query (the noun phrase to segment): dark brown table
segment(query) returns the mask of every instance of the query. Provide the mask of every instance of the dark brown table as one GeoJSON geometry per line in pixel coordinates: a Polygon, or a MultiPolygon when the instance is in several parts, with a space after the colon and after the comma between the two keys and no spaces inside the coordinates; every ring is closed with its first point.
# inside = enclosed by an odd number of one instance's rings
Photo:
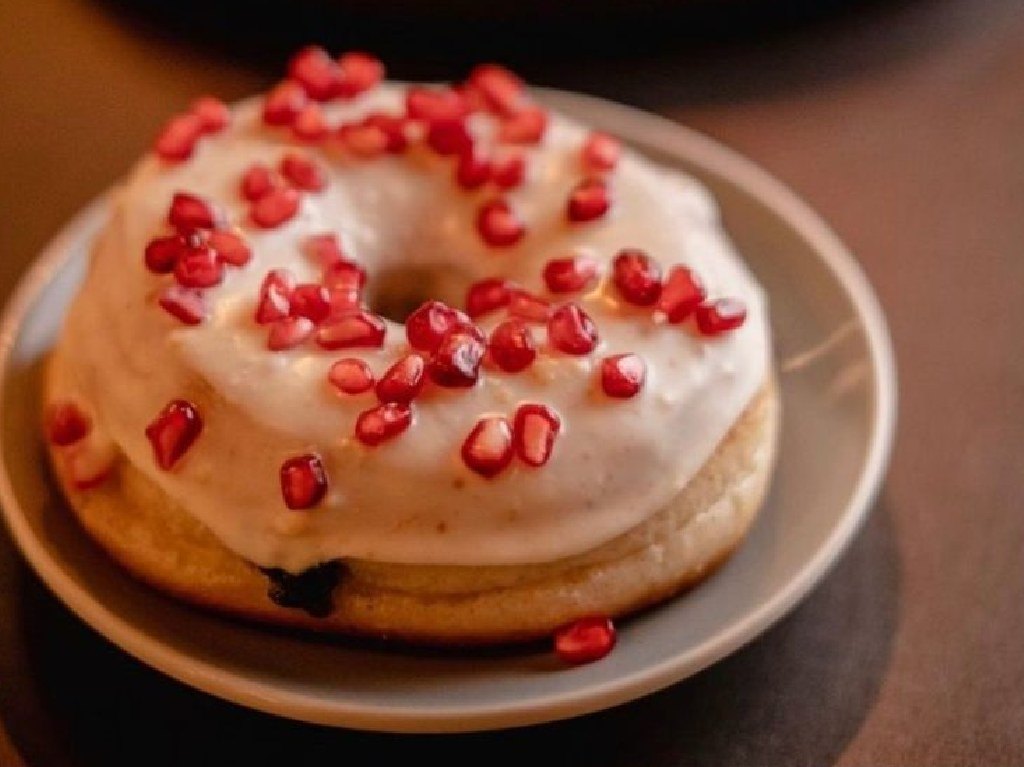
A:
{"type": "MultiPolygon", "coordinates": [[[[348,760],[354,748],[373,747],[384,763],[439,758],[452,764],[569,759],[572,764],[684,765],[969,765],[1024,764],[1024,171],[1024,4],[1017,0],[923,0],[880,4],[827,21],[700,46],[584,62],[530,61],[526,69],[542,84],[588,90],[669,114],[742,150],[789,183],[825,215],[860,257],[888,312],[901,370],[901,423],[891,471],[872,518],[840,564],[795,612],[746,649],[690,680],[634,704],[574,721],[510,732],[452,737],[382,736],[303,726],[252,713],[193,692],[133,661],[71,617],[24,566],[5,537],[0,537],[0,716],[25,761],[33,767],[200,764],[295,765],[348,760]]],[[[39,248],[68,216],[126,169],[164,117],[200,90],[236,98],[268,82],[266,63],[183,43],[115,7],[78,0],[3,0],[0,7],[0,289],[4,297],[39,248]]],[[[419,65],[414,55],[400,65],[403,77],[437,73],[436,59],[419,65]]],[[[0,765],[17,764],[0,728],[0,765]]]]}

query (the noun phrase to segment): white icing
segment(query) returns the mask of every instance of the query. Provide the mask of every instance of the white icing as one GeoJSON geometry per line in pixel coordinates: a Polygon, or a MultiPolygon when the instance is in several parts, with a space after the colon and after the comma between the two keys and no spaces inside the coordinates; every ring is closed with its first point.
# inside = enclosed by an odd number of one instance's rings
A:
{"type": "MultiPolygon", "coordinates": [[[[115,199],[111,221],[97,243],[87,283],[76,301],[62,341],[66,387],[87,402],[101,426],[134,464],[241,556],[258,564],[298,571],[325,560],[348,556],[386,562],[485,565],[545,562],[591,549],[640,523],[668,503],[700,468],[763,382],[770,360],[763,295],[722,232],[714,201],[696,181],[661,169],[628,151],[611,177],[615,203],[611,214],[599,222],[571,226],[564,221],[566,196],[582,175],[579,158],[586,128],[554,116],[541,148],[528,150],[529,181],[508,196],[527,223],[529,233],[516,248],[491,250],[475,230],[475,211],[492,192],[464,192],[452,180],[451,161],[417,148],[402,156],[354,161],[308,149],[328,169],[329,185],[321,194],[306,194],[298,217],[272,232],[251,227],[237,189],[242,172],[255,160],[274,165],[285,152],[297,150],[283,133],[262,128],[257,101],[236,108],[232,128],[202,141],[193,160],[171,167],[147,156],[134,170],[115,199]],[[288,267],[302,280],[317,281],[318,269],[300,251],[305,236],[326,231],[340,232],[346,251],[374,274],[408,265],[445,265],[457,284],[501,273],[542,292],[541,269],[548,259],[578,250],[607,263],[624,246],[644,248],[664,266],[685,262],[701,275],[712,296],[737,296],[748,304],[748,320],[739,330],[716,340],[698,338],[687,325],[658,324],[649,311],[623,306],[607,282],[578,299],[600,328],[600,348],[583,359],[544,351],[527,371],[515,375],[486,370],[473,390],[428,389],[417,401],[414,425],[405,434],[376,448],[366,448],[351,435],[357,413],[376,404],[372,393],[345,398],[326,383],[328,366],[342,356],[363,356],[377,375],[407,349],[403,326],[389,322],[384,349],[327,352],[310,343],[286,353],[265,350],[266,331],[251,320],[259,284],[269,268],[288,267]],[[171,278],[148,273],[141,258],[147,241],[166,231],[165,218],[172,194],[181,189],[215,200],[243,230],[255,254],[247,268],[227,270],[223,284],[207,292],[213,315],[199,327],[184,327],[154,305],[154,296],[171,278]],[[482,414],[512,414],[520,402],[543,402],[558,410],[564,425],[548,465],[532,469],[517,461],[493,480],[469,472],[458,455],[462,441],[482,414]],[[204,432],[183,460],[169,473],[157,468],[143,428],[169,400],[182,397],[203,401],[204,432]],[[309,450],[321,454],[330,478],[330,492],[319,508],[298,512],[285,509],[277,475],[284,459],[309,450]],[[613,401],[601,395],[597,375],[602,356],[635,351],[648,362],[647,382],[640,396],[613,401]]],[[[399,112],[400,87],[387,86],[336,109],[354,116],[374,108],[399,112]]],[[[501,316],[481,322],[488,330],[501,316]]]]}

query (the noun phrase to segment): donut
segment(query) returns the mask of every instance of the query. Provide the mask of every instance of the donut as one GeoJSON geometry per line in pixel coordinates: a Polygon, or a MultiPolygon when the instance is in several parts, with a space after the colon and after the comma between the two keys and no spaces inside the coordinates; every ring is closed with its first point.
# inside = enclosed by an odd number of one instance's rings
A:
{"type": "Polygon", "coordinates": [[[774,460],[778,405],[765,297],[723,230],[715,201],[696,180],[648,160],[613,137],[542,107],[514,74],[497,65],[480,65],[457,86],[387,82],[381,61],[363,52],[333,57],[317,47],[294,55],[286,78],[265,93],[231,107],[205,96],[171,119],[117,191],[47,367],[42,425],[55,475],[84,532],[133,576],[174,598],[212,611],[268,624],[439,645],[494,644],[559,635],[565,648],[610,621],[661,601],[704,579],[739,546],[762,503],[774,460]]]}

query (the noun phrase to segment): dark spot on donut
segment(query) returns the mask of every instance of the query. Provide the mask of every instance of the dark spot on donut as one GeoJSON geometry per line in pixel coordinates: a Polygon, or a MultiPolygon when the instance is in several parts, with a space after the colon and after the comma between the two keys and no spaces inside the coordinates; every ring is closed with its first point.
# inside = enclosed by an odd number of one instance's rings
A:
{"type": "Polygon", "coordinates": [[[441,534],[446,533],[448,529],[448,525],[443,521],[437,523],[436,527],[436,531],[441,534]]]}
{"type": "Polygon", "coordinates": [[[452,482],[452,488],[459,490],[464,489],[465,485],[465,480],[461,477],[456,477],[452,482]]]}
{"type": "Polygon", "coordinates": [[[268,596],[275,604],[287,608],[302,609],[313,617],[324,618],[332,612],[333,608],[332,594],[340,579],[341,571],[341,562],[333,561],[315,566],[298,574],[293,574],[279,568],[260,568],[270,581],[268,596]]]}

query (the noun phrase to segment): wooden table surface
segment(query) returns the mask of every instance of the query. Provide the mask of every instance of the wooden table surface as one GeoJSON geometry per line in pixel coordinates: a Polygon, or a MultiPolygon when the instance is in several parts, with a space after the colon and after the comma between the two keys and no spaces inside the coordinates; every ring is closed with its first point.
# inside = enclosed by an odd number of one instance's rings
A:
{"type": "MultiPolygon", "coordinates": [[[[795,612],[750,647],[692,679],[637,703],[579,720],[513,732],[452,737],[381,736],[302,726],[255,714],[188,690],[127,658],[72,617],[44,590],[0,533],[0,717],[30,767],[201,764],[317,764],[369,745],[387,762],[437,757],[453,764],[477,764],[501,755],[525,761],[566,754],[574,764],[689,765],[971,765],[1024,764],[1024,215],[1024,4],[1017,0],[920,0],[885,4],[792,30],[750,34],[719,46],[691,46],[585,60],[527,59],[525,69],[539,83],[594,92],[668,114],[737,147],[786,181],[822,212],[860,257],[888,312],[898,356],[901,392],[899,437],[887,482],[871,520],[839,565],[795,612]]],[[[237,98],[268,82],[272,53],[252,59],[237,45],[225,56],[212,44],[186,44],[154,22],[141,23],[121,6],[73,0],[4,0],[0,5],[0,290],[4,297],[37,251],[67,216],[124,172],[165,116],[202,90],[237,98]]],[[[444,57],[414,54],[401,60],[399,76],[443,74],[444,57]]],[[[17,764],[0,730],[0,765],[17,764]]]]}

